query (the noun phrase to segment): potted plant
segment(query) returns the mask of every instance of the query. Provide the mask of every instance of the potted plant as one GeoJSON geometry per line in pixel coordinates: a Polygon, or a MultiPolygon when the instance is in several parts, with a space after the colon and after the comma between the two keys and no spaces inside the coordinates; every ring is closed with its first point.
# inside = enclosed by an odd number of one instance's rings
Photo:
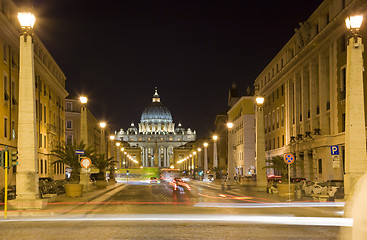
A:
{"type": "Polygon", "coordinates": [[[54,148],[51,152],[54,157],[57,159],[51,163],[55,164],[60,162],[68,166],[72,169],[70,177],[65,185],[66,195],[70,197],[81,197],[83,188],[83,186],[80,182],[80,173],[81,167],[79,157],[79,155],[76,155],[76,150],[84,150],[85,157],[93,157],[95,151],[91,147],[87,147],[82,141],[78,145],[74,144],[75,145],[59,145],[54,148]]]}
{"type": "Polygon", "coordinates": [[[114,158],[106,158],[104,154],[98,154],[92,157],[92,163],[99,171],[97,175],[96,182],[97,189],[98,188],[105,188],[108,184],[106,180],[106,169],[109,167],[113,167],[114,169],[114,166],[117,161],[115,161],[111,160],[114,158]]]}
{"type": "Polygon", "coordinates": [[[292,196],[294,195],[295,187],[294,183],[290,185],[291,189],[290,193],[289,194],[288,176],[288,165],[283,161],[285,160],[281,157],[277,156],[266,160],[266,164],[267,162],[269,164],[263,168],[269,168],[273,169],[277,171],[281,174],[281,184],[277,184],[277,188],[278,190],[279,196],[286,197],[290,194],[292,196]]]}

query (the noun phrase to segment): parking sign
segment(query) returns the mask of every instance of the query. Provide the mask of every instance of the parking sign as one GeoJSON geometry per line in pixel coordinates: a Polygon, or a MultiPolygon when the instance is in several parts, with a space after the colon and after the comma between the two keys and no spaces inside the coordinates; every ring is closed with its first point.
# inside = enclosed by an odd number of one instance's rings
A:
{"type": "Polygon", "coordinates": [[[339,155],[339,146],[337,145],[332,145],[331,147],[330,145],[331,151],[331,155],[339,155]]]}

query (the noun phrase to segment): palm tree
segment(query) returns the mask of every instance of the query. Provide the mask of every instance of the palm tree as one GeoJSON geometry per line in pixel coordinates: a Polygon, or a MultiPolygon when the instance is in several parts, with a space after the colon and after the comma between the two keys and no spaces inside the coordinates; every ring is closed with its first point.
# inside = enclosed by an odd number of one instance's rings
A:
{"type": "Polygon", "coordinates": [[[282,182],[286,182],[287,181],[288,171],[288,165],[285,163],[283,158],[279,156],[274,157],[269,159],[266,159],[266,163],[268,163],[268,165],[263,168],[269,169],[273,169],[281,173],[282,182]]]}
{"type": "Polygon", "coordinates": [[[216,173],[216,179],[220,179],[222,178],[223,170],[225,170],[225,167],[223,166],[217,166],[219,167],[215,167],[211,169],[216,173]]]}
{"type": "Polygon", "coordinates": [[[107,157],[106,159],[105,154],[97,154],[93,156],[92,160],[92,164],[97,168],[98,168],[99,172],[97,176],[97,180],[105,180],[106,173],[106,169],[109,168],[114,167],[117,162],[117,161],[112,160],[113,158],[114,157],[108,158],[107,157]]]}
{"type": "Polygon", "coordinates": [[[95,153],[94,149],[90,146],[87,147],[82,140],[78,145],[74,144],[74,145],[69,144],[67,145],[59,145],[54,148],[51,152],[53,156],[54,156],[58,159],[54,161],[51,164],[62,163],[72,168],[71,176],[70,177],[70,181],[79,183],[80,179],[80,171],[81,167],[80,162],[79,155],[76,155],[76,150],[84,150],[84,156],[86,157],[93,158],[95,154],[95,153]]]}

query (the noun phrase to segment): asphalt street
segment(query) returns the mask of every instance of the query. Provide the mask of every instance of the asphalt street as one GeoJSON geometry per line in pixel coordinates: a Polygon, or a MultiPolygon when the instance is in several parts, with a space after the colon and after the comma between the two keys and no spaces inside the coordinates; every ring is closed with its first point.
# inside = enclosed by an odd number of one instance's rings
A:
{"type": "Polygon", "coordinates": [[[10,217],[8,221],[1,221],[0,226],[2,232],[0,239],[14,238],[19,239],[159,239],[337,239],[340,231],[340,225],[346,224],[337,221],[343,220],[340,215],[342,208],[329,203],[294,202],[292,203],[282,202],[275,196],[265,193],[256,193],[238,188],[222,190],[222,186],[200,182],[189,182],[191,190],[173,191],[173,187],[167,182],[153,185],[145,182],[131,181],[126,185],[103,201],[94,201],[75,207],[71,210],[62,214],[45,217],[10,217]]]}

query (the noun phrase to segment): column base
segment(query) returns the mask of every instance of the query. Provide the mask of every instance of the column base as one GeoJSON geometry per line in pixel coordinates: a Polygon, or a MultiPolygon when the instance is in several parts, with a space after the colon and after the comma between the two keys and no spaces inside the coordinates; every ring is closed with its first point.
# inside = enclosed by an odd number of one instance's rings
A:
{"type": "Polygon", "coordinates": [[[352,195],[354,193],[354,189],[358,181],[365,173],[363,172],[357,173],[359,172],[354,172],[352,173],[346,173],[344,176],[344,191],[345,195],[344,199],[349,199],[352,195]]]}
{"type": "Polygon", "coordinates": [[[46,199],[31,199],[27,200],[21,199],[23,200],[14,199],[16,200],[9,200],[8,203],[8,207],[9,209],[18,210],[38,209],[45,209],[47,206],[48,200],[46,199]]]}

